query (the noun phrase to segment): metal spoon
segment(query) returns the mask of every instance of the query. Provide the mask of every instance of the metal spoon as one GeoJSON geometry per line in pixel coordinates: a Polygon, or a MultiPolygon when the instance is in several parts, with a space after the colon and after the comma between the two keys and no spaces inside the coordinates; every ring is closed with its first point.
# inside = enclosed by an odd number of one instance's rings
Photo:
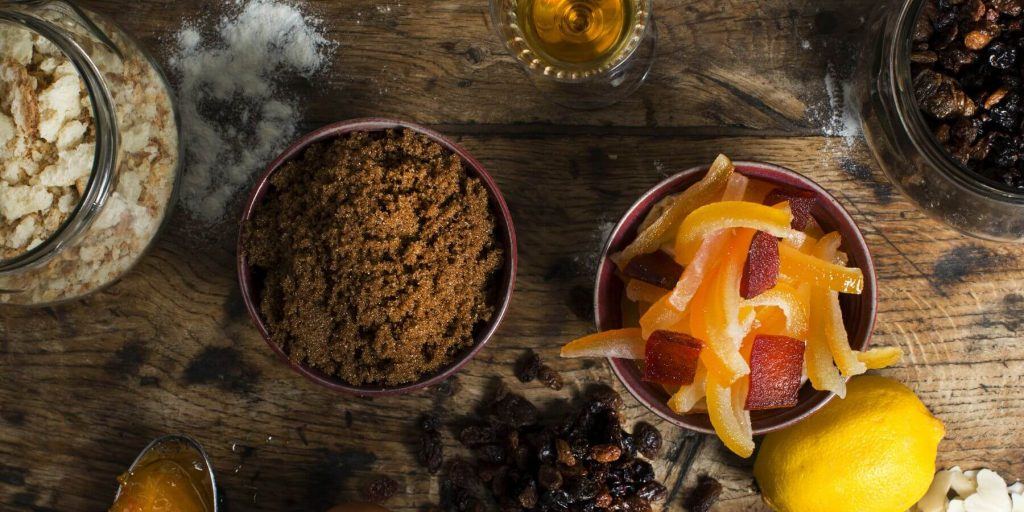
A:
{"type": "MultiPolygon", "coordinates": [[[[142,450],[128,469],[127,474],[135,472],[141,462],[145,461],[149,453],[158,448],[174,443],[184,446],[193,451],[204,468],[195,467],[205,473],[211,487],[210,492],[212,499],[213,512],[220,512],[220,504],[221,500],[216,483],[215,475],[206,452],[196,440],[186,435],[165,435],[154,440],[142,450]]],[[[119,485],[115,498],[115,503],[121,495],[124,485],[119,485]]]]}

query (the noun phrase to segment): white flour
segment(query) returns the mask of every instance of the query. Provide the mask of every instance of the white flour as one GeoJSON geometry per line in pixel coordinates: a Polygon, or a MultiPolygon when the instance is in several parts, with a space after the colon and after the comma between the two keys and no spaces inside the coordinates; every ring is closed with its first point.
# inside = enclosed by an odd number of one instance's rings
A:
{"type": "Polygon", "coordinates": [[[198,220],[212,223],[221,220],[235,197],[267,163],[293,141],[300,116],[297,98],[280,87],[285,81],[299,77],[310,79],[324,68],[335,45],[324,37],[318,23],[294,6],[274,0],[230,0],[223,5],[227,13],[218,20],[200,20],[187,23],[175,36],[170,64],[176,79],[188,161],[183,179],[182,204],[198,220]]]}
{"type": "Polygon", "coordinates": [[[845,145],[852,146],[856,139],[861,133],[858,118],[854,110],[856,106],[852,97],[852,84],[847,81],[837,81],[835,70],[829,65],[823,80],[823,84],[826,95],[825,100],[811,106],[810,113],[810,120],[820,128],[822,135],[842,138],[845,145]]]}

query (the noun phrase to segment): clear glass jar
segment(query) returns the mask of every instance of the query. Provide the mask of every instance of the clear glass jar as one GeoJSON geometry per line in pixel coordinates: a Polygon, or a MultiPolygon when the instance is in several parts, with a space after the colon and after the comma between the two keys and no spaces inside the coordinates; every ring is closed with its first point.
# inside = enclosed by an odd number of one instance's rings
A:
{"type": "MultiPolygon", "coordinates": [[[[25,232],[5,231],[5,250],[36,236],[21,252],[0,258],[0,304],[44,305],[78,298],[107,286],[123,275],[141,258],[164,225],[174,200],[181,166],[179,123],[167,81],[140,45],[109,20],[66,1],[0,1],[0,49],[15,57],[0,61],[0,90],[6,87],[9,94],[0,96],[0,115],[7,115],[8,142],[0,132],[0,222],[16,223],[25,232]],[[60,91],[55,92],[58,82],[64,83],[65,100],[73,93],[81,95],[81,115],[75,121],[76,130],[67,130],[73,124],[47,108],[60,91]],[[48,150],[61,147],[50,161],[28,148],[35,143],[48,150]],[[71,154],[78,154],[78,181],[69,185],[71,166],[71,154]],[[39,130],[33,132],[31,116],[24,114],[35,106],[39,130]],[[14,201],[42,195],[41,203],[14,201]],[[54,223],[51,230],[40,230],[40,222],[54,223]],[[32,211],[50,196],[49,207],[32,211]],[[19,97],[11,87],[28,88],[19,97]],[[64,123],[60,130],[46,122],[64,123]],[[76,73],[79,80],[61,81],[76,73]],[[31,215],[44,221],[25,221],[31,215]],[[11,219],[29,209],[33,213],[11,219]],[[91,172],[87,157],[91,148],[91,172]],[[63,66],[69,61],[75,71],[63,66]],[[3,113],[7,101],[9,115],[3,113]]],[[[55,110],[77,108],[66,100],[55,110]]]]}
{"type": "Polygon", "coordinates": [[[555,60],[531,45],[522,25],[529,22],[520,20],[518,11],[521,3],[539,0],[490,0],[491,20],[508,51],[524,69],[533,83],[548,100],[566,107],[580,109],[596,109],[608,106],[624,99],[637,90],[646,79],[653,65],[656,52],[657,30],[652,12],[653,0],[630,0],[624,3],[630,21],[619,47],[611,56],[595,62],[572,63],[555,60]]]}
{"type": "Polygon", "coordinates": [[[877,35],[863,48],[855,83],[855,96],[866,140],[881,168],[892,182],[930,216],[939,220],[966,234],[990,240],[1006,242],[1024,242],[1024,194],[1010,192],[985,183],[955,162],[935,138],[917,104],[911,76],[910,58],[913,27],[925,0],[897,0],[876,11],[872,24],[877,35]]]}

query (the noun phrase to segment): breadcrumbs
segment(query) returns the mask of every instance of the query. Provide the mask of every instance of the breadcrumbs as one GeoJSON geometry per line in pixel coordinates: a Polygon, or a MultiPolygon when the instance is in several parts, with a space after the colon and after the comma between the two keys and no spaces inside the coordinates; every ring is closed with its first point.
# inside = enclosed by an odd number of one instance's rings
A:
{"type": "Polygon", "coordinates": [[[353,385],[399,385],[412,382],[438,370],[474,343],[474,331],[495,314],[495,278],[503,263],[503,250],[496,236],[496,225],[486,188],[476,177],[468,176],[459,157],[421,135],[406,130],[379,134],[357,133],[309,147],[298,158],[280,168],[271,179],[271,188],[253,218],[244,227],[244,250],[257,275],[265,275],[259,305],[272,339],[295,361],[325,372],[353,385]]]}

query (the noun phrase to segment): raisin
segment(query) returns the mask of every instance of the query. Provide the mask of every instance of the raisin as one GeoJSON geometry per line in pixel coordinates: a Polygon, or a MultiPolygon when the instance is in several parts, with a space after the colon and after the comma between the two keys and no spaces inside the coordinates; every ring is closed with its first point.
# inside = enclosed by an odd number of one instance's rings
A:
{"type": "Polygon", "coordinates": [[[451,461],[448,465],[445,477],[450,484],[460,488],[471,489],[481,480],[482,472],[478,472],[476,468],[469,462],[460,458],[451,461]]]}
{"type": "Polygon", "coordinates": [[[556,440],[557,458],[558,462],[567,466],[574,466],[576,463],[576,458],[571,449],[569,443],[561,439],[556,440]]]}
{"type": "Polygon", "coordinates": [[[620,395],[614,390],[609,387],[601,385],[590,391],[589,396],[591,410],[609,409],[618,410],[622,408],[624,403],[620,395]]]}
{"type": "Polygon", "coordinates": [[[426,432],[437,432],[440,427],[440,421],[435,415],[429,414],[425,414],[420,418],[419,425],[420,429],[426,432]]]}
{"type": "Polygon", "coordinates": [[[372,481],[362,489],[362,495],[363,499],[369,502],[377,504],[381,504],[388,500],[397,492],[399,484],[395,480],[385,476],[372,481]]]}
{"type": "Polygon", "coordinates": [[[1016,64],[1017,56],[1017,49],[1001,42],[998,42],[991,45],[987,51],[989,65],[994,68],[1002,70],[1007,70],[1011,68],[1016,64]]]}
{"type": "Polygon", "coordinates": [[[563,386],[563,382],[559,373],[555,370],[544,364],[540,369],[537,377],[547,387],[554,390],[561,390],[563,386]]]}
{"type": "Polygon", "coordinates": [[[534,424],[537,419],[537,411],[536,407],[522,396],[506,392],[504,398],[495,403],[493,411],[499,422],[515,427],[519,427],[534,424]]]}
{"type": "Polygon", "coordinates": [[[520,492],[518,496],[518,502],[521,507],[528,509],[536,507],[538,500],[538,495],[535,483],[531,480],[520,492]]]}
{"type": "Polygon", "coordinates": [[[607,444],[590,447],[590,457],[594,460],[601,463],[609,463],[618,460],[622,454],[621,448],[615,445],[607,444]]]}
{"type": "Polygon", "coordinates": [[[583,476],[573,480],[569,490],[570,497],[575,501],[584,501],[596,498],[601,491],[601,486],[594,478],[587,476],[583,476]]]}
{"type": "Polygon", "coordinates": [[[425,432],[421,434],[420,446],[417,455],[418,462],[432,474],[437,474],[443,463],[443,445],[440,435],[435,432],[425,432]]]}
{"type": "Polygon", "coordinates": [[[525,383],[531,382],[537,378],[543,365],[539,355],[531,350],[520,359],[516,366],[515,373],[520,382],[525,383]]]}
{"type": "Polygon", "coordinates": [[[667,495],[667,490],[665,486],[657,482],[650,482],[643,485],[637,492],[637,496],[645,499],[651,502],[663,501],[667,495]]]}
{"type": "Polygon", "coordinates": [[[708,512],[717,501],[723,490],[722,485],[714,478],[703,474],[699,479],[697,485],[685,501],[684,506],[692,512],[708,512]]]}
{"type": "Polygon", "coordinates": [[[651,512],[652,510],[649,501],[639,496],[631,496],[624,501],[624,506],[623,510],[626,512],[651,512]]]}
{"type": "Polygon", "coordinates": [[[472,448],[481,445],[495,442],[497,438],[493,427],[472,425],[465,428],[460,432],[459,439],[464,446],[472,448]]]}
{"type": "Polygon", "coordinates": [[[633,437],[635,438],[637,450],[645,457],[652,459],[658,456],[662,446],[662,437],[659,431],[653,426],[647,423],[641,422],[634,427],[633,437]]]}
{"type": "Polygon", "coordinates": [[[564,480],[560,471],[556,468],[554,466],[545,464],[540,467],[538,471],[538,481],[541,487],[545,489],[559,489],[563,484],[564,480]]]}
{"type": "Polygon", "coordinates": [[[491,463],[498,464],[504,463],[506,459],[506,450],[501,446],[494,444],[490,444],[477,447],[476,452],[481,460],[491,463]]]}

